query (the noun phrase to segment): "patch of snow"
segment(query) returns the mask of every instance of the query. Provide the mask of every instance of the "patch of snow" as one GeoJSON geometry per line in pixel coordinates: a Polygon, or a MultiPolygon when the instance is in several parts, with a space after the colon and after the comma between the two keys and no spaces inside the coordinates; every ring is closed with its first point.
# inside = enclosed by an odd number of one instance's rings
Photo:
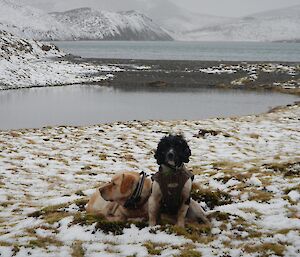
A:
{"type": "Polygon", "coordinates": [[[262,182],[254,175],[250,176],[252,177],[247,181],[247,184],[253,186],[260,187],[262,186],[262,182]]]}
{"type": "Polygon", "coordinates": [[[118,67],[103,65],[105,66],[86,64],[88,63],[76,64],[66,61],[62,61],[50,59],[65,56],[65,54],[56,48],[54,45],[42,43],[32,40],[23,39],[13,35],[5,31],[0,31],[0,58],[0,89],[9,89],[27,87],[62,85],[91,82],[99,82],[113,78],[112,74],[105,75],[101,72],[123,71],[118,67]]]}
{"type": "Polygon", "coordinates": [[[292,192],[291,190],[288,194],[289,197],[292,201],[297,202],[300,200],[300,193],[298,191],[294,190],[292,192]]]}

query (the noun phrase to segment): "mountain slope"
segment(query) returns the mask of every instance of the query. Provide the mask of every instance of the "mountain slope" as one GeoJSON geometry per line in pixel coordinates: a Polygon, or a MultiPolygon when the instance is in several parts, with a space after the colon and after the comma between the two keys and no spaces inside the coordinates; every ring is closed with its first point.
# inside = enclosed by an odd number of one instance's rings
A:
{"type": "Polygon", "coordinates": [[[291,7],[272,11],[264,12],[250,16],[244,17],[237,21],[231,23],[214,26],[210,26],[206,28],[202,28],[185,33],[185,40],[200,40],[223,41],[281,41],[285,40],[287,41],[300,40],[300,5],[291,7]]]}
{"type": "Polygon", "coordinates": [[[79,40],[83,39],[92,40],[172,40],[171,36],[157,25],[150,19],[144,15],[134,11],[116,13],[114,12],[97,11],[89,8],[82,8],[60,13],[56,13],[48,14],[38,9],[31,7],[23,6],[11,0],[0,0],[0,29],[8,31],[21,37],[32,38],[39,40],[79,40]]]}
{"type": "Polygon", "coordinates": [[[115,68],[96,65],[71,63],[67,61],[50,59],[53,57],[61,57],[65,55],[65,53],[60,51],[56,46],[39,42],[32,40],[23,39],[8,32],[0,30],[0,90],[9,89],[13,89],[25,87],[35,87],[48,86],[92,82],[97,82],[110,79],[114,76],[100,72],[104,70],[108,72],[115,68]]]}
{"type": "Polygon", "coordinates": [[[23,6],[16,3],[14,1],[0,0],[0,29],[8,31],[12,33],[21,37],[29,38],[33,38],[37,40],[61,40],[66,39],[70,40],[78,36],[76,31],[72,31],[64,26],[46,13],[38,9],[31,7],[23,6]]]}
{"type": "Polygon", "coordinates": [[[173,40],[170,36],[150,19],[144,15],[135,11],[121,12],[116,13],[114,12],[102,11],[94,10],[90,8],[81,8],[63,12],[57,12],[49,14],[58,21],[68,27],[80,33],[80,39],[93,39],[116,40],[173,40]]]}

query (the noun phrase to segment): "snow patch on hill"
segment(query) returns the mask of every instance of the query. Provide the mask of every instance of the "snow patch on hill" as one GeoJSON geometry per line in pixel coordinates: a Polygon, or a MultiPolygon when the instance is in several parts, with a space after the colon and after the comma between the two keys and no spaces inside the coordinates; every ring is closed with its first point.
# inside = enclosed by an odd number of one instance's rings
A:
{"type": "Polygon", "coordinates": [[[8,31],[12,33],[21,37],[29,38],[33,38],[37,40],[71,40],[78,36],[77,33],[64,26],[49,15],[41,10],[31,7],[27,6],[23,6],[18,3],[14,1],[0,0],[0,30],[8,31]]]}
{"type": "Polygon", "coordinates": [[[117,13],[113,12],[93,10],[89,8],[81,8],[65,12],[48,14],[36,8],[21,5],[13,1],[0,0],[0,29],[8,31],[21,37],[29,38],[33,38],[37,40],[79,40],[83,39],[94,40],[172,40],[171,36],[164,30],[143,14],[133,11],[117,13]]]}
{"type": "Polygon", "coordinates": [[[60,61],[49,59],[53,57],[61,57],[66,54],[62,52],[55,46],[50,44],[45,44],[31,40],[23,39],[13,35],[8,32],[0,30],[0,89],[8,89],[25,87],[48,86],[80,83],[101,81],[107,79],[112,78],[112,74],[104,75],[90,76],[93,74],[98,73],[104,70],[108,71],[115,68],[110,68],[102,66],[96,66],[88,64],[75,64],[65,61],[60,61]]]}
{"type": "Polygon", "coordinates": [[[80,35],[80,39],[95,39],[118,40],[173,40],[170,36],[150,19],[144,15],[135,11],[119,12],[118,13],[105,11],[100,11],[89,8],[82,8],[63,12],[59,12],[51,13],[51,16],[72,30],[77,31],[80,35]]]}

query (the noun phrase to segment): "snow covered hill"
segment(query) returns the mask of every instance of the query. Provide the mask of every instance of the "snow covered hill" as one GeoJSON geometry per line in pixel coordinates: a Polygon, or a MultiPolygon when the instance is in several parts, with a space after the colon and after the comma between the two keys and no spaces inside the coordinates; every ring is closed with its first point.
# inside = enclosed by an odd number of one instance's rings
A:
{"type": "Polygon", "coordinates": [[[61,52],[55,45],[41,43],[33,40],[28,40],[17,37],[6,31],[0,30],[0,90],[5,89],[28,87],[34,87],[49,86],[80,83],[97,82],[112,78],[113,74],[106,74],[115,69],[114,67],[98,66],[84,63],[79,65],[65,61],[57,61],[50,58],[53,57],[61,57],[65,55],[65,53],[61,52]],[[100,73],[101,71],[105,71],[106,73],[100,73]]]}
{"type": "Polygon", "coordinates": [[[96,11],[89,8],[82,8],[65,12],[48,14],[36,8],[27,6],[23,6],[11,0],[0,0],[0,29],[10,32],[21,37],[29,38],[33,38],[37,40],[78,40],[82,39],[93,40],[172,40],[171,36],[157,25],[150,19],[144,15],[133,11],[116,13],[114,12],[96,11]]]}
{"type": "Polygon", "coordinates": [[[172,40],[171,36],[167,34],[167,32],[154,23],[151,19],[140,13],[135,11],[119,12],[118,13],[105,11],[100,11],[89,8],[81,8],[63,12],[59,12],[51,13],[50,15],[59,22],[73,31],[76,31],[80,34],[79,39],[83,39],[126,40],[172,40]]]}
{"type": "Polygon", "coordinates": [[[242,18],[233,22],[219,25],[202,28],[184,33],[183,40],[196,40],[219,41],[296,41],[300,39],[300,5],[292,7],[256,14],[242,18]]]}
{"type": "Polygon", "coordinates": [[[71,40],[79,35],[77,33],[64,26],[49,15],[41,10],[31,7],[23,6],[13,1],[4,0],[0,0],[0,29],[10,32],[21,37],[29,38],[33,38],[37,40],[61,40],[65,39],[71,40]]]}

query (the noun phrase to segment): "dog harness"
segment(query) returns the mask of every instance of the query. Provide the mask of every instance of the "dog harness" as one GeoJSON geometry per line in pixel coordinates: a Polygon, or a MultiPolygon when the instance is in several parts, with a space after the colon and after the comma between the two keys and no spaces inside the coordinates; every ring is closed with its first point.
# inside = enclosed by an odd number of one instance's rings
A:
{"type": "Polygon", "coordinates": [[[140,178],[138,183],[133,193],[129,199],[125,202],[124,207],[128,209],[134,209],[138,208],[138,202],[139,202],[141,198],[141,194],[143,189],[145,178],[147,176],[145,172],[140,172],[141,178],[140,178]]]}
{"type": "MultiPolygon", "coordinates": [[[[193,173],[186,169],[184,166],[179,169],[174,169],[170,172],[164,172],[162,167],[160,165],[159,171],[152,176],[152,180],[156,181],[159,185],[162,193],[161,206],[161,212],[176,215],[183,201],[182,196],[182,191],[184,186],[188,179],[194,179],[193,173]]],[[[189,198],[185,204],[189,204],[189,198]]]]}

